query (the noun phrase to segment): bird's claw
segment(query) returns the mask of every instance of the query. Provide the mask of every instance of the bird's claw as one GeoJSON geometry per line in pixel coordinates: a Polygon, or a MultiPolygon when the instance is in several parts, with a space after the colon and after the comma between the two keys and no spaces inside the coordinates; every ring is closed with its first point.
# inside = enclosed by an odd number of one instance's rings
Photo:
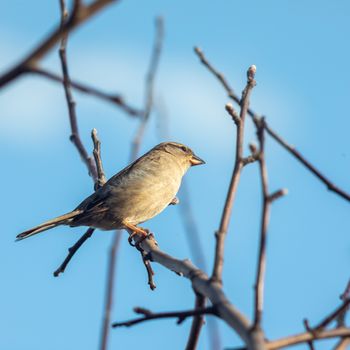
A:
{"type": "Polygon", "coordinates": [[[180,200],[176,197],[175,196],[169,204],[170,205],[175,205],[179,204],[180,200]]]}
{"type": "Polygon", "coordinates": [[[137,242],[135,243],[133,243],[133,237],[139,233],[141,233],[136,231],[135,231],[130,234],[128,238],[128,240],[129,244],[133,247],[135,247],[139,250],[141,250],[140,244],[146,239],[147,239],[154,236],[153,235],[149,230],[150,229],[142,228],[140,229],[143,231],[144,231],[143,237],[139,238],[137,242]]]}

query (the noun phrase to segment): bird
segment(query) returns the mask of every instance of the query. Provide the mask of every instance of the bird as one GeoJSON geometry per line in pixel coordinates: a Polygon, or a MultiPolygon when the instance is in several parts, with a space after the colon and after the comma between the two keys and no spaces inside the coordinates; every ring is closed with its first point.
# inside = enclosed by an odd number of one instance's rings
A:
{"type": "Polygon", "coordinates": [[[156,146],[112,177],[102,186],[84,200],[72,211],[47,221],[16,236],[16,242],[61,225],[67,225],[71,227],[84,226],[104,230],[126,229],[131,235],[140,234],[145,238],[149,231],[137,226],[161,213],[168,205],[179,203],[176,195],[180,187],[182,178],[190,167],[206,163],[200,158],[187,146],[176,142],[163,142],[156,146]]]}

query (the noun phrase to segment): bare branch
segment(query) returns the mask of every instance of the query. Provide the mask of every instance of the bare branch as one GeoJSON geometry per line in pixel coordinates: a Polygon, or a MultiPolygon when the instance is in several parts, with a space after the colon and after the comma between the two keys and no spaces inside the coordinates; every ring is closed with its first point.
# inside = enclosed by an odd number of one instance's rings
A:
{"type": "Polygon", "coordinates": [[[315,331],[318,331],[327,327],[332,321],[336,320],[338,316],[348,309],[348,308],[350,304],[350,299],[345,299],[344,302],[329,315],[322,321],[316,326],[312,329],[315,331]]]}
{"type": "MultiPolygon", "coordinates": [[[[296,158],[328,188],[328,190],[332,191],[348,201],[350,201],[350,194],[346,192],[334,184],[314,166],[299,152],[295,148],[289,144],[284,140],[274,131],[270,127],[265,120],[264,127],[269,135],[296,158]]],[[[217,78],[224,88],[229,98],[230,98],[239,105],[241,100],[228,83],[224,75],[215,69],[210,63],[205,56],[202,50],[197,47],[196,46],[194,50],[197,55],[205,67],[217,78]]],[[[254,120],[258,119],[258,114],[253,111],[252,109],[248,108],[246,113],[254,120]]]]}
{"type": "MultiPolygon", "coordinates": [[[[103,100],[111,103],[117,106],[130,116],[135,117],[139,117],[143,115],[142,111],[136,108],[131,106],[124,101],[123,97],[119,94],[111,94],[100,90],[94,87],[75,81],[71,81],[71,87],[83,93],[99,98],[103,100]]],[[[28,67],[28,73],[32,73],[40,76],[45,77],[52,81],[63,83],[63,78],[58,75],[54,73],[39,67],[28,67]]]]}
{"type": "Polygon", "coordinates": [[[101,187],[105,184],[107,180],[106,179],[103,167],[101,156],[101,143],[98,138],[97,134],[97,130],[94,128],[92,131],[91,136],[93,141],[94,147],[93,153],[95,161],[96,168],[97,174],[97,179],[95,183],[95,190],[96,190],[101,187]]]}
{"type": "Polygon", "coordinates": [[[153,279],[154,273],[150,261],[145,253],[142,249],[140,249],[138,245],[134,246],[140,251],[143,263],[146,269],[148,278],[148,284],[150,287],[150,288],[152,291],[156,289],[156,286],[153,279]]]}
{"type": "Polygon", "coordinates": [[[138,156],[141,143],[144,135],[145,129],[153,107],[154,83],[155,78],[157,70],[159,63],[161,52],[163,44],[164,30],[164,25],[162,17],[156,17],[156,39],[153,48],[150,63],[149,69],[146,77],[145,88],[145,101],[144,112],[142,120],[136,133],[132,143],[131,160],[135,160],[138,156]]]}
{"type": "Polygon", "coordinates": [[[105,303],[101,336],[100,350],[106,350],[108,346],[108,341],[109,337],[111,312],[112,311],[114,292],[114,282],[116,267],[117,252],[119,248],[121,237],[122,235],[120,229],[114,233],[114,237],[111,246],[111,250],[109,256],[108,268],[107,275],[107,286],[106,290],[105,303]]]}
{"type": "Polygon", "coordinates": [[[179,260],[161,251],[152,234],[145,239],[141,236],[136,235],[134,238],[136,244],[140,246],[151,260],[160,264],[172,271],[189,279],[195,292],[207,297],[211,302],[215,308],[218,317],[227,323],[231,328],[235,330],[245,343],[249,350],[260,350],[265,349],[263,334],[252,334],[250,322],[232,305],[225,295],[221,284],[216,282],[208,277],[204,272],[196,267],[188,260],[179,260]]]}
{"type": "Polygon", "coordinates": [[[186,318],[195,316],[199,315],[210,314],[216,313],[214,307],[209,307],[207,308],[199,308],[192,310],[181,311],[169,312],[154,313],[148,310],[140,308],[136,308],[137,313],[141,313],[145,316],[127,321],[121,322],[112,323],[112,327],[116,328],[119,327],[128,327],[144,322],[152,320],[168,318],[177,318],[177,324],[181,324],[186,318]]]}
{"type": "Polygon", "coordinates": [[[93,228],[89,228],[86,232],[73,246],[68,249],[68,254],[64,261],[62,263],[54,273],[53,272],[54,277],[59,277],[60,273],[64,273],[66,268],[70,261],[77,251],[88,238],[90,238],[94,231],[94,229],[93,228]]]}
{"type": "Polygon", "coordinates": [[[263,207],[262,212],[261,225],[260,242],[258,263],[255,287],[255,309],[254,324],[253,328],[256,329],[261,328],[261,322],[263,309],[264,293],[264,285],[266,266],[266,255],[267,231],[270,213],[270,206],[273,201],[287,193],[287,190],[280,190],[270,195],[268,188],[268,179],[267,168],[265,158],[265,148],[264,125],[264,120],[263,118],[256,123],[257,129],[257,135],[259,142],[260,149],[259,156],[259,165],[262,188],[263,207]]]}
{"type": "Polygon", "coordinates": [[[343,337],[350,337],[350,328],[343,327],[330,330],[324,330],[320,332],[315,333],[307,332],[298,334],[283,338],[268,342],[267,342],[266,346],[267,350],[275,350],[302,343],[308,342],[312,340],[317,340],[334,338],[343,337]]]}
{"type": "Polygon", "coordinates": [[[349,337],[341,339],[338,343],[337,343],[333,349],[334,350],[348,350],[350,345],[350,337],[349,337]]]}
{"type": "Polygon", "coordinates": [[[326,185],[327,189],[337,194],[341,197],[350,202],[350,194],[346,192],[334,184],[314,166],[298,151],[284,140],[274,131],[265,123],[265,128],[268,134],[282,146],[287,150],[296,158],[312,173],[322,182],[326,185]]]}
{"type": "MultiPolygon", "coordinates": [[[[94,182],[94,188],[97,189],[105,183],[106,179],[103,170],[100,152],[100,142],[97,136],[97,131],[92,131],[92,137],[94,145],[94,150],[93,152],[96,162],[90,157],[81,140],[80,137],[77,124],[77,119],[74,102],[71,90],[71,86],[66,57],[67,33],[62,38],[61,46],[59,51],[63,74],[63,80],[62,80],[65,92],[67,102],[72,133],[71,139],[76,147],[84,162],[88,169],[88,171],[94,182]]],[[[54,273],[54,276],[57,277],[64,272],[68,264],[77,251],[87,239],[91,237],[94,231],[94,228],[89,228],[86,232],[73,246],[68,249],[68,254],[63,262],[54,273]]],[[[60,0],[61,16],[61,26],[64,26],[68,15],[64,0],[60,0]]],[[[77,1],[75,9],[79,5],[77,1]]]]}
{"type": "Polygon", "coordinates": [[[0,76],[0,88],[9,83],[24,73],[28,72],[29,69],[37,65],[38,61],[44,57],[54,46],[60,40],[62,36],[72,31],[89,19],[94,15],[100,11],[106,6],[119,0],[96,0],[87,5],[82,4],[81,1],[75,0],[73,10],[70,16],[68,17],[63,26],[59,25],[23,59],[12,68],[0,76]]]}
{"type": "Polygon", "coordinates": [[[222,215],[219,229],[216,233],[216,237],[215,260],[212,275],[212,279],[218,281],[221,285],[222,281],[222,276],[224,252],[224,244],[231,216],[232,209],[243,165],[243,151],[244,131],[245,119],[249,103],[249,99],[251,91],[256,83],[254,79],[255,70],[256,70],[255,66],[251,66],[248,70],[247,75],[247,84],[242,94],[242,99],[240,103],[241,108],[239,118],[230,105],[226,105],[226,109],[236,123],[237,134],[236,139],[236,151],[234,168],[225,203],[222,215]]]}
{"type": "MultiPolygon", "coordinates": [[[[312,332],[312,330],[309,324],[309,321],[306,319],[304,319],[304,325],[307,332],[312,332]]],[[[310,350],[315,350],[314,343],[313,339],[307,342],[309,346],[310,350]]]]}
{"type": "MultiPolygon", "coordinates": [[[[96,166],[93,159],[89,155],[82,142],[79,133],[76,113],[75,104],[71,89],[71,84],[69,75],[66,55],[67,35],[69,33],[65,33],[62,37],[61,43],[59,51],[63,75],[63,84],[68,107],[71,130],[71,134],[70,139],[73,143],[77,149],[81,158],[87,167],[90,175],[92,176],[94,183],[97,181],[97,175],[96,166]]],[[[61,7],[61,27],[65,27],[64,26],[67,20],[68,13],[63,0],[60,1],[61,7]]]]}
{"type": "MultiPolygon", "coordinates": [[[[203,313],[201,314],[197,314],[193,319],[189,336],[186,346],[185,350],[195,350],[197,347],[201,330],[202,327],[204,323],[204,315],[203,313]]],[[[195,306],[194,310],[200,310],[205,308],[206,300],[206,298],[200,294],[196,294],[195,302],[195,306]]]]}

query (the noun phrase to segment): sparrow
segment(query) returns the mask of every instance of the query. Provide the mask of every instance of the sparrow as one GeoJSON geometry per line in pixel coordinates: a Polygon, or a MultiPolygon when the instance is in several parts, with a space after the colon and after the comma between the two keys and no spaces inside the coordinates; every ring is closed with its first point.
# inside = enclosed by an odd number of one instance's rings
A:
{"type": "Polygon", "coordinates": [[[194,154],[190,148],[182,144],[174,142],[165,142],[158,145],[112,177],[101,187],[83,201],[72,211],[41,224],[17,235],[16,240],[21,240],[61,225],[67,225],[71,227],[84,226],[105,230],[126,229],[131,235],[139,234],[147,237],[148,231],[136,226],[160,214],[169,204],[178,204],[176,195],[180,187],[183,176],[191,166],[206,164],[203,160],[194,154]]]}

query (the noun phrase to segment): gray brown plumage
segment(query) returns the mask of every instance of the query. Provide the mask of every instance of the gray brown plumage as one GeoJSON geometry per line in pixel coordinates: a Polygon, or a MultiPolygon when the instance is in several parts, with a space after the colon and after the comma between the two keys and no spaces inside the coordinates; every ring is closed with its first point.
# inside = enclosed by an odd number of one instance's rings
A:
{"type": "Polygon", "coordinates": [[[103,186],[81,203],[71,212],[58,217],[17,235],[18,241],[59,225],[80,226],[87,226],[104,230],[121,229],[142,233],[142,229],[137,228],[136,225],[148,220],[162,212],[168,205],[172,203],[181,184],[182,177],[191,166],[203,164],[203,160],[196,156],[191,149],[179,143],[167,142],[158,145],[108,180],[103,186]]]}

